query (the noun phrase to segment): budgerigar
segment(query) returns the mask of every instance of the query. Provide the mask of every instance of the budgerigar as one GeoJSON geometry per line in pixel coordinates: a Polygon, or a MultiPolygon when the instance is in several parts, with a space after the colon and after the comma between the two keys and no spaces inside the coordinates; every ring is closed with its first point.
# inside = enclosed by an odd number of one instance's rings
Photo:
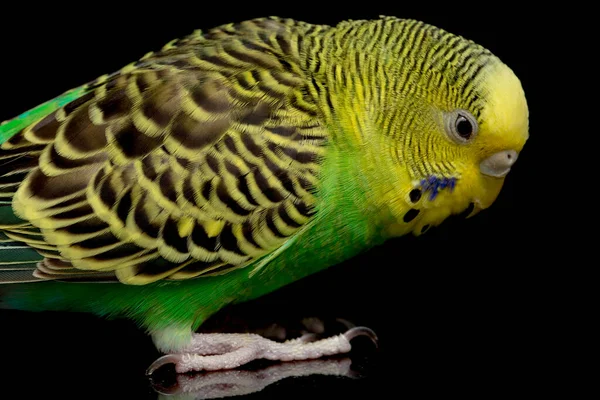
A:
{"type": "Polygon", "coordinates": [[[349,351],[352,332],[317,341],[299,339],[281,343],[250,334],[195,334],[195,330],[212,314],[227,305],[253,299],[347,259],[390,238],[412,233],[417,235],[473,205],[475,213],[492,205],[528,137],[528,108],[522,85],[511,69],[489,51],[471,41],[419,21],[385,17],[375,20],[344,21],[333,27],[271,17],[225,25],[175,41],[112,74],[104,75],[0,125],[0,282],[1,307],[25,310],[68,310],[132,319],[151,335],[158,349],[165,353],[150,369],[173,362],[178,372],[234,368],[256,358],[280,360],[308,359],[349,351]]]}

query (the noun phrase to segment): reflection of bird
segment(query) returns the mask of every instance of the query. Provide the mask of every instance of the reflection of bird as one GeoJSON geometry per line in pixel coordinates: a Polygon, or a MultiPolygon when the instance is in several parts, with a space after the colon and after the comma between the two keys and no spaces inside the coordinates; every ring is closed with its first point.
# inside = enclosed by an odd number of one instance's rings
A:
{"type": "MultiPolygon", "coordinates": [[[[0,281],[17,285],[2,285],[3,307],[27,310],[69,310],[132,318],[151,334],[159,350],[176,353],[177,371],[231,368],[249,360],[241,338],[191,334],[211,315],[228,304],[253,299],[348,258],[391,237],[412,233],[417,234],[474,204],[476,211],[491,206],[528,136],[528,110],[521,84],[512,71],[490,52],[472,42],[417,21],[386,18],[370,21],[348,21],[332,27],[272,18],[227,25],[178,40],[111,75],[105,75],[0,125],[0,281]]],[[[350,350],[346,336],[297,346],[292,353],[267,347],[254,356],[276,359],[301,359],[350,350]]]]}
{"type": "Polygon", "coordinates": [[[318,375],[353,378],[361,378],[359,374],[351,368],[352,362],[349,358],[332,358],[324,360],[309,360],[275,364],[265,368],[256,370],[228,370],[193,374],[177,374],[175,385],[166,387],[156,383],[152,386],[159,394],[159,399],[171,400],[180,399],[212,399],[256,393],[275,383],[287,378],[300,378],[314,375],[318,375]]]}

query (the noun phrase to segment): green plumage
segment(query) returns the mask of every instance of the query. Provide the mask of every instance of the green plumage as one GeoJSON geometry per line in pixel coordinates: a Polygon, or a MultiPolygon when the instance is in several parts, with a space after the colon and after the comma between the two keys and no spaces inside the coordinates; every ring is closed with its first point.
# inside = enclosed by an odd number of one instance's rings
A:
{"type": "Polygon", "coordinates": [[[70,310],[132,318],[154,335],[161,349],[177,348],[210,315],[227,304],[255,298],[348,258],[393,236],[420,232],[475,202],[482,209],[492,203],[503,182],[480,176],[479,161],[504,147],[519,150],[525,141],[522,126],[527,112],[520,108],[522,92],[507,68],[485,48],[421,22],[391,18],[340,23],[337,27],[319,26],[271,17],[229,25],[178,40],[111,75],[105,75],[0,126],[0,281],[33,283],[3,286],[3,306],[31,310],[70,310]],[[455,109],[468,110],[480,128],[473,146],[455,143],[444,130],[455,109]],[[435,193],[422,183],[434,178],[457,185],[435,193]],[[518,121],[516,125],[503,120],[505,114],[518,121]],[[506,137],[494,137],[499,126],[506,137]]]}
{"type": "Polygon", "coordinates": [[[0,126],[0,143],[4,142],[21,131],[28,126],[67,104],[72,101],[80,97],[86,90],[86,86],[82,86],[82,87],[71,90],[56,98],[46,102],[30,110],[11,120],[3,122],[0,126]]]}

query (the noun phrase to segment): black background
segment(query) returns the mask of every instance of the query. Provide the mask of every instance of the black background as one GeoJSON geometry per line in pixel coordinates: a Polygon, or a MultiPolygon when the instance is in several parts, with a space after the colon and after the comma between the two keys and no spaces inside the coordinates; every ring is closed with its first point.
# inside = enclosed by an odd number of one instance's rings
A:
{"type": "MultiPolygon", "coordinates": [[[[551,316],[561,312],[561,292],[567,288],[554,286],[557,270],[549,265],[548,251],[553,245],[544,239],[551,234],[546,226],[548,201],[546,166],[542,160],[559,129],[549,129],[543,102],[549,101],[543,67],[547,37],[540,33],[547,18],[514,11],[511,7],[489,10],[460,4],[441,8],[426,4],[411,7],[398,3],[333,6],[324,2],[242,6],[226,3],[155,4],[148,2],[141,8],[126,11],[123,6],[90,3],[83,9],[57,5],[44,10],[16,4],[0,26],[0,120],[10,118],[73,87],[113,71],[176,38],[221,24],[272,14],[311,22],[333,24],[344,19],[370,19],[382,14],[419,19],[474,40],[491,50],[513,69],[522,81],[530,107],[530,138],[494,206],[467,221],[450,221],[418,238],[408,237],[393,240],[355,259],[308,278],[236,310],[229,310],[249,320],[281,321],[311,316],[326,318],[342,317],[375,330],[380,338],[380,351],[374,354],[366,343],[355,361],[366,377],[357,380],[315,377],[284,380],[248,398],[356,396],[377,398],[417,394],[424,398],[433,395],[496,394],[535,393],[539,385],[550,387],[555,384],[538,375],[541,365],[555,357],[547,348],[554,327],[551,316]]],[[[149,338],[127,321],[104,321],[91,316],[65,313],[29,313],[1,310],[0,315],[0,398],[22,395],[26,398],[45,396],[115,398],[156,398],[143,371],[158,355],[149,338]]]]}

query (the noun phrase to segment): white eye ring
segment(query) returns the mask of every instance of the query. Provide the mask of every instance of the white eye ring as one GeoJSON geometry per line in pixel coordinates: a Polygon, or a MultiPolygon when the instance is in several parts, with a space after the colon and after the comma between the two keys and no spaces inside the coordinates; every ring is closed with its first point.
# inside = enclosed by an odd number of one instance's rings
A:
{"type": "Polygon", "coordinates": [[[471,142],[476,136],[478,132],[478,123],[474,116],[468,111],[461,109],[457,109],[444,115],[446,134],[454,141],[459,144],[465,144],[471,142]]]}

